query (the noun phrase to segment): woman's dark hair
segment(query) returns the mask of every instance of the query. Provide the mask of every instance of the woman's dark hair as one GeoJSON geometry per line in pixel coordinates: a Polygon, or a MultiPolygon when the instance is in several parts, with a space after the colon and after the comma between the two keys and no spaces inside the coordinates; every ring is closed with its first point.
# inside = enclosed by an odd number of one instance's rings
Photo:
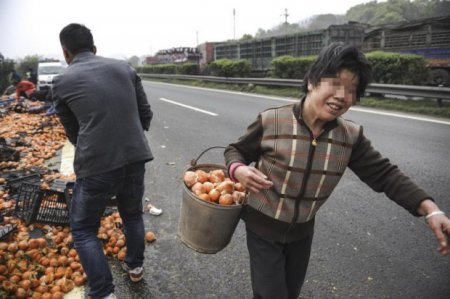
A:
{"type": "Polygon", "coordinates": [[[62,29],[59,36],[61,45],[67,49],[72,55],[75,55],[82,52],[88,51],[92,51],[94,47],[93,37],[90,30],[86,26],[79,24],[73,23],[68,25],[62,29]]]}
{"type": "Polygon", "coordinates": [[[364,95],[365,90],[371,79],[371,65],[365,57],[363,53],[354,46],[345,44],[341,42],[337,42],[329,45],[321,50],[317,58],[310,67],[304,78],[303,85],[303,90],[306,95],[308,88],[308,82],[315,86],[316,86],[322,78],[335,77],[344,69],[348,70],[357,75],[359,79],[359,83],[357,89],[357,100],[364,95]]]}

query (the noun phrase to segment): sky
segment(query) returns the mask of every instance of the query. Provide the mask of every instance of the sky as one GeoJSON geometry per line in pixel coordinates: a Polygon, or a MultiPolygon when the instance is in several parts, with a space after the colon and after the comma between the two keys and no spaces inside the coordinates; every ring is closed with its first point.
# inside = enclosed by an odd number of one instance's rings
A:
{"type": "Polygon", "coordinates": [[[284,22],[286,8],[288,23],[295,23],[317,14],[345,14],[350,7],[358,4],[370,2],[371,0],[223,0],[192,0],[188,1],[174,0],[70,0],[0,0],[0,51],[6,59],[20,59],[30,55],[37,55],[41,57],[62,59],[62,53],[59,41],[59,33],[63,27],[71,23],[82,23],[92,31],[98,55],[123,59],[127,59],[135,55],[139,57],[155,54],[158,50],[169,49],[175,47],[194,47],[205,42],[218,42],[240,37],[244,34],[255,35],[259,28],[268,30],[284,22]]]}

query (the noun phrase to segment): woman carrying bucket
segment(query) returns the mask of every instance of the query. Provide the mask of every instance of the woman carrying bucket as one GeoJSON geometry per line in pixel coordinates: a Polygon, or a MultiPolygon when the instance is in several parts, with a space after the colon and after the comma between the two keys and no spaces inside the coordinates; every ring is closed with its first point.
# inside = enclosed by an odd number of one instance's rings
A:
{"type": "Polygon", "coordinates": [[[362,127],[340,117],[363,95],[371,76],[371,66],[358,48],[340,43],[335,43],[323,49],[305,76],[303,89],[305,94],[299,103],[269,109],[259,114],[257,118],[248,128],[247,133],[228,146],[224,153],[226,162],[231,178],[242,183],[249,193],[242,215],[246,225],[248,250],[250,258],[251,278],[254,298],[297,298],[301,290],[308,264],[313,235],[315,214],[331,194],[348,166],[364,182],[377,192],[383,192],[392,200],[416,216],[425,216],[427,223],[438,239],[440,254],[450,254],[450,221],[426,192],[420,188],[371,146],[371,142],[364,136],[362,127]],[[254,161],[255,167],[247,166],[254,161]]]}

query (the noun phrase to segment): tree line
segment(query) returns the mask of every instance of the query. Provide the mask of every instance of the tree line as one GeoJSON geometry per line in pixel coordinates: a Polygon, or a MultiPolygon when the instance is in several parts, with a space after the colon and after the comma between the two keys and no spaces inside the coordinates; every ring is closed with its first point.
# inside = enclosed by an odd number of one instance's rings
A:
{"type": "MultiPolygon", "coordinates": [[[[323,14],[317,15],[297,23],[291,23],[285,22],[267,30],[260,28],[256,33],[254,38],[264,38],[269,37],[325,29],[332,25],[344,24],[351,21],[368,24],[374,26],[379,25],[396,23],[404,21],[410,21],[425,18],[444,16],[450,14],[450,1],[434,0],[390,0],[383,2],[377,2],[376,0],[367,3],[359,4],[350,8],[345,15],[323,14]]],[[[248,40],[254,37],[249,34],[245,34],[240,40],[248,40]]]]}

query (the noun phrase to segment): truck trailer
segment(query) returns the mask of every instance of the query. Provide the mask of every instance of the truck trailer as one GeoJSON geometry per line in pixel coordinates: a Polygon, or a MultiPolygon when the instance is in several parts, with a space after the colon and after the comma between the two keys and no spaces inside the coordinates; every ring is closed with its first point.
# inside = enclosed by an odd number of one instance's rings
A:
{"type": "Polygon", "coordinates": [[[367,29],[364,35],[363,52],[380,51],[406,53],[421,55],[425,58],[427,65],[430,70],[427,84],[437,86],[450,86],[450,16],[442,16],[444,17],[429,18],[388,25],[378,26],[373,26],[367,29]]]}

